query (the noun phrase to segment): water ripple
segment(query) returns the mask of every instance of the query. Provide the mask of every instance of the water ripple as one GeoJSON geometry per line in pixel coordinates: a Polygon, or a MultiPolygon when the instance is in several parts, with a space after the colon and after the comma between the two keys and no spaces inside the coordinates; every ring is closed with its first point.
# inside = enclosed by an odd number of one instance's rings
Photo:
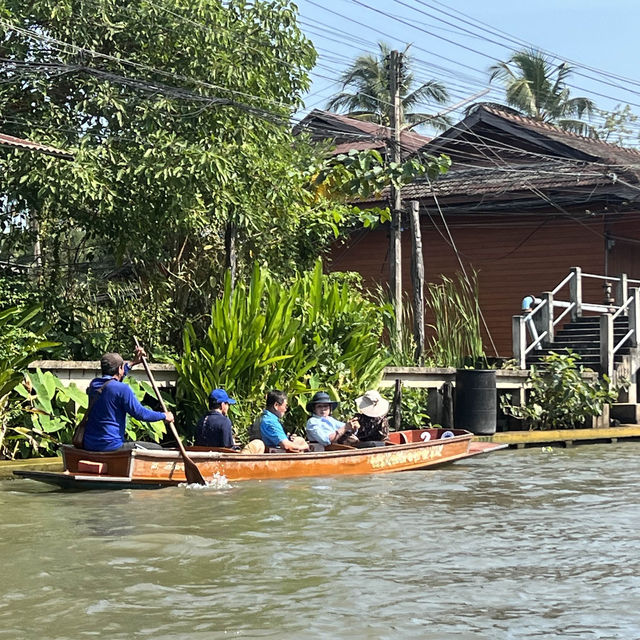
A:
{"type": "Polygon", "coordinates": [[[181,640],[330,638],[460,640],[486,638],[497,640],[575,638],[581,640],[634,640],[640,637],[640,612],[631,603],[640,586],[640,560],[636,558],[640,534],[640,485],[637,472],[638,442],[567,449],[504,451],[435,471],[373,476],[237,483],[211,490],[176,488],[152,492],[137,491],[70,493],[49,490],[29,481],[0,482],[0,556],[5,572],[0,603],[0,639],[76,640],[86,638],[181,640]]]}

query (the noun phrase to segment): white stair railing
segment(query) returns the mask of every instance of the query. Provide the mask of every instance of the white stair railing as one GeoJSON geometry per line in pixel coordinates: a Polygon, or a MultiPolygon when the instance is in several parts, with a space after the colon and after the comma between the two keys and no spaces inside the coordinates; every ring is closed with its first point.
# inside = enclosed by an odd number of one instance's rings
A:
{"type": "Polygon", "coordinates": [[[573,322],[582,316],[584,311],[600,314],[600,364],[604,373],[612,373],[615,353],[623,346],[638,347],[638,332],[640,328],[640,300],[637,287],[629,289],[629,283],[639,285],[640,281],[629,279],[625,273],[615,277],[584,273],[580,267],[573,267],[568,275],[551,291],[542,293],[534,306],[523,311],[522,315],[513,315],[512,323],[513,356],[521,370],[526,368],[526,357],[533,349],[539,349],[552,343],[554,339],[556,326],[569,314],[573,322]],[[583,282],[585,278],[598,279],[604,282],[605,299],[604,304],[583,301],[583,282]],[[616,318],[623,315],[629,317],[629,331],[614,345],[614,322],[616,318]],[[569,300],[558,300],[559,291],[568,286],[569,300]],[[615,299],[612,295],[614,282],[616,284],[615,299]],[[563,310],[556,315],[558,309],[563,310]]]}

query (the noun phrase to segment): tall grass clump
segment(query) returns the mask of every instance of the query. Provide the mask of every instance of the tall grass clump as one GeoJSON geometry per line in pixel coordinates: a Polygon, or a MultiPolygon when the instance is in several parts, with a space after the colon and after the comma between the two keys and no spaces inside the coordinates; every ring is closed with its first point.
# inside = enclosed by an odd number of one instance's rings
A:
{"type": "Polygon", "coordinates": [[[315,389],[329,389],[335,397],[361,393],[378,382],[389,359],[381,340],[383,331],[383,310],[365,297],[357,283],[345,276],[324,274],[319,260],[313,269],[286,283],[275,279],[264,269],[256,265],[249,283],[233,287],[227,273],[222,295],[212,306],[210,323],[204,335],[199,335],[191,324],[186,325],[183,336],[183,356],[175,362],[178,375],[178,399],[185,423],[193,425],[206,408],[208,394],[212,388],[223,387],[239,402],[233,406],[232,420],[241,438],[263,407],[268,389],[279,388],[289,393],[291,408],[285,419],[285,426],[293,431],[302,430],[306,417],[304,406],[315,389]]]}
{"type": "Polygon", "coordinates": [[[427,296],[428,315],[433,321],[428,325],[434,331],[428,342],[428,349],[436,366],[461,368],[465,366],[487,366],[482,339],[477,276],[474,272],[469,279],[459,272],[454,280],[441,275],[441,283],[428,285],[427,296]]]}

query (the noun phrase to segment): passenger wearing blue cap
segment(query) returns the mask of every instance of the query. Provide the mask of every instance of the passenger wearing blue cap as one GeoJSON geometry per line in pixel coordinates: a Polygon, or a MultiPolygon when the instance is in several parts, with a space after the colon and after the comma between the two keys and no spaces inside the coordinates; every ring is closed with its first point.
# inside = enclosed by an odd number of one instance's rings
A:
{"type": "Polygon", "coordinates": [[[227,415],[231,404],[235,404],[236,400],[229,397],[226,391],[218,388],[211,391],[209,398],[209,411],[199,422],[196,428],[195,446],[201,446],[234,448],[235,444],[232,431],[232,424],[227,415]]]}

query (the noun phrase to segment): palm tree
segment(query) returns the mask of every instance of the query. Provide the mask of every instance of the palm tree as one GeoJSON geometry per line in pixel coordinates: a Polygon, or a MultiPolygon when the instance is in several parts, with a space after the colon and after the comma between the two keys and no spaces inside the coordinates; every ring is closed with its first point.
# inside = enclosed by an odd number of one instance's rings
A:
{"type": "Polygon", "coordinates": [[[572,72],[572,68],[565,61],[557,65],[539,51],[531,49],[514,52],[507,61],[498,63],[490,67],[491,81],[498,79],[504,84],[506,92],[506,102],[522,114],[539,121],[554,124],[563,129],[584,135],[595,136],[595,130],[581,119],[584,115],[591,116],[596,106],[590,99],[583,97],[570,97],[570,91],[566,83],[567,78],[572,72]]]}
{"type": "MultiPolygon", "coordinates": [[[[390,57],[390,46],[383,42],[378,43],[380,53],[376,56],[369,54],[358,56],[341,77],[343,91],[330,98],[326,108],[332,112],[345,108],[349,117],[377,123],[386,126],[390,126],[393,107],[389,73],[390,57]],[[344,90],[350,87],[352,92],[344,90]]],[[[400,94],[404,116],[402,129],[411,129],[419,125],[427,124],[439,130],[445,130],[450,124],[446,117],[414,111],[418,106],[428,102],[443,104],[448,100],[448,94],[444,85],[435,80],[431,80],[415,88],[415,79],[411,70],[411,59],[407,54],[408,47],[400,55],[401,64],[400,75],[400,94]]]]}

